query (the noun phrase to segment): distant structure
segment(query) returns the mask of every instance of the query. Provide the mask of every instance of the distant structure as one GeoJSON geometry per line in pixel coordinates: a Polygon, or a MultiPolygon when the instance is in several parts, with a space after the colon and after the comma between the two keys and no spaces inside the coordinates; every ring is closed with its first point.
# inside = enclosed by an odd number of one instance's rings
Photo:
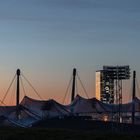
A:
{"type": "Polygon", "coordinates": [[[21,74],[20,69],[17,69],[16,76],[17,74],[17,85],[16,98],[16,116],[18,119],[19,115],[19,106],[20,102],[19,104],[20,98],[20,76],[21,74]]]}
{"type": "Polygon", "coordinates": [[[100,70],[96,71],[96,98],[101,101],[105,103],[109,103],[110,104],[114,103],[118,104],[122,104],[122,80],[125,80],[130,78],[130,70],[129,66],[103,66],[103,70],[100,70]]]}
{"type": "Polygon", "coordinates": [[[75,97],[75,89],[76,79],[76,75],[77,71],[75,67],[73,70],[73,78],[72,91],[71,97],[71,101],[72,103],[75,97]]]}
{"type": "Polygon", "coordinates": [[[135,102],[133,102],[135,100],[136,96],[136,71],[133,71],[133,86],[132,99],[132,103],[133,103],[132,106],[132,124],[135,124],[135,102]]]}
{"type": "Polygon", "coordinates": [[[110,76],[108,72],[104,70],[98,70],[100,71],[96,71],[96,98],[101,101],[105,103],[110,103],[108,104],[114,103],[114,81],[110,76]]]}

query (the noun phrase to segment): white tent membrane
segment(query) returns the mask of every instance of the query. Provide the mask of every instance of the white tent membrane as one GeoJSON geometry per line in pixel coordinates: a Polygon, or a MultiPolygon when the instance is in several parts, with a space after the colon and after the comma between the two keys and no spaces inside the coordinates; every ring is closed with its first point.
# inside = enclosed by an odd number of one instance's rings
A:
{"type": "Polygon", "coordinates": [[[4,116],[5,117],[9,116],[9,114],[10,114],[17,109],[16,108],[15,106],[0,106],[0,116],[4,116]]]}
{"type": "Polygon", "coordinates": [[[69,115],[69,110],[66,108],[67,107],[58,103],[52,99],[52,100],[43,101],[32,99],[26,96],[25,96],[21,103],[21,105],[28,109],[29,110],[33,113],[42,118],[50,118],[69,115]]]}
{"type": "Polygon", "coordinates": [[[1,106],[0,109],[0,121],[2,122],[6,122],[7,125],[11,125],[11,123],[16,126],[25,127],[31,127],[32,125],[33,124],[43,119],[58,118],[62,118],[67,116],[76,115],[80,115],[85,114],[93,116],[95,115],[114,114],[119,112],[120,110],[122,114],[123,113],[129,113],[129,115],[130,117],[133,109],[133,105],[135,105],[135,111],[140,117],[140,100],[137,98],[135,98],[132,102],[125,104],[121,105],[121,109],[119,105],[111,104],[107,104],[103,103],[95,98],[87,99],[84,98],[78,95],[77,95],[74,100],[70,105],[64,105],[60,104],[54,100],[38,100],[30,98],[26,96],[23,99],[20,104],[18,117],[17,116],[17,110],[15,106],[5,107],[6,106],[1,106]]]}
{"type": "Polygon", "coordinates": [[[31,124],[39,120],[39,118],[28,110],[24,109],[26,108],[19,107],[19,114],[17,118],[17,110],[16,106],[1,106],[0,109],[0,119],[1,123],[0,126],[16,126],[27,127],[33,125],[31,124]]]}
{"type": "Polygon", "coordinates": [[[124,113],[125,112],[132,112],[133,106],[134,104],[135,108],[135,112],[140,112],[140,100],[137,98],[136,98],[131,102],[124,104],[121,105],[121,107],[117,104],[107,104],[100,101],[95,98],[87,99],[84,98],[78,95],[77,95],[72,103],[68,107],[73,109],[73,112],[76,113],[87,113],[85,112],[90,113],[90,112],[93,113],[117,113],[119,110],[120,108],[120,111],[124,113]]]}
{"type": "Polygon", "coordinates": [[[101,107],[100,103],[94,98],[90,99],[86,99],[78,95],[77,95],[72,103],[66,107],[71,111],[71,113],[75,114],[86,113],[92,113],[103,112],[106,110],[102,107],[101,107]]]}

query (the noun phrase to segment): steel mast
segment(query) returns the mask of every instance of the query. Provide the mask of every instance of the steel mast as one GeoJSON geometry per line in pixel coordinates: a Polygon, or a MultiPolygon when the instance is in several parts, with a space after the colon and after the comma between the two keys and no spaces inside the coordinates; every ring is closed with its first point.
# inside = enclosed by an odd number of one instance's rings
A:
{"type": "Polygon", "coordinates": [[[73,78],[72,91],[71,98],[71,102],[74,100],[75,96],[75,90],[76,78],[76,72],[77,74],[76,69],[75,67],[73,70],[73,78]]]}
{"type": "Polygon", "coordinates": [[[135,104],[134,100],[136,96],[136,71],[133,71],[133,87],[132,100],[132,124],[135,124],[135,104]]]}
{"type": "Polygon", "coordinates": [[[17,84],[16,97],[16,104],[17,112],[16,113],[18,119],[19,111],[19,102],[20,98],[19,100],[20,96],[20,76],[21,74],[20,69],[17,69],[16,76],[17,74],[17,84]]]}

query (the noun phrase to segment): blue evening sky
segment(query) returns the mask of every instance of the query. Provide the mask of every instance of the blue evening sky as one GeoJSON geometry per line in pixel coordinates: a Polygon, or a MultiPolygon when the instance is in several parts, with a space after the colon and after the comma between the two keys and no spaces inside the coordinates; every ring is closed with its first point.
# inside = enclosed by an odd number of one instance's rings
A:
{"type": "MultiPolygon", "coordinates": [[[[9,85],[11,79],[17,68],[21,68],[23,72],[33,83],[40,93],[45,98],[54,98],[61,102],[71,75],[73,67],[77,68],[80,76],[87,89],[89,96],[93,97],[95,93],[95,71],[102,68],[103,65],[130,65],[131,70],[136,70],[138,74],[138,78],[140,78],[140,65],[139,61],[140,57],[140,0],[0,0],[0,73],[1,81],[0,79],[1,94],[3,94],[9,85]]],[[[130,94],[131,84],[133,82],[128,82],[125,87],[127,87],[124,92],[124,96],[129,99],[127,93],[130,94]]]]}

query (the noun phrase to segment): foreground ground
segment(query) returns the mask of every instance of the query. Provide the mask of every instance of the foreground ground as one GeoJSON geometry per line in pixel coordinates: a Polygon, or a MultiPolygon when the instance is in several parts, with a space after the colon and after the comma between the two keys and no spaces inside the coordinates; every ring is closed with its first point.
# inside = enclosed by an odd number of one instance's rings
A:
{"type": "Polygon", "coordinates": [[[11,139],[18,140],[28,140],[26,139],[33,140],[139,140],[140,138],[140,133],[138,134],[132,134],[113,132],[103,132],[87,131],[78,131],[68,130],[44,129],[39,129],[35,128],[31,129],[11,128],[1,128],[0,131],[0,140],[13,140],[11,139]]]}

